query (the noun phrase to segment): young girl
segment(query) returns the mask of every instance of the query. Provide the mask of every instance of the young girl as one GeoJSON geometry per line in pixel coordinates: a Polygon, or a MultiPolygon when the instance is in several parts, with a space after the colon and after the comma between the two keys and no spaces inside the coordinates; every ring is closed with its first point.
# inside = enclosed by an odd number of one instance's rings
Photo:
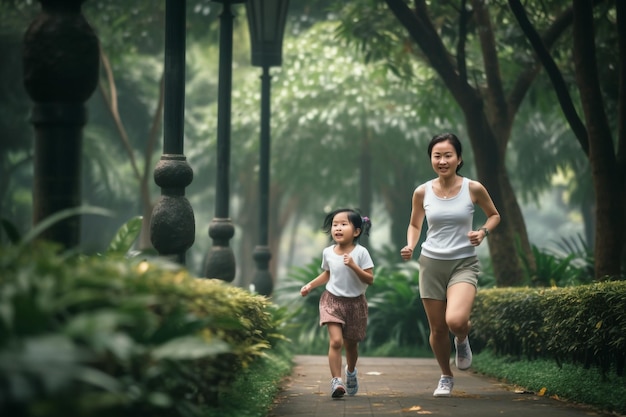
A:
{"type": "Polygon", "coordinates": [[[368,313],[368,307],[365,295],[366,288],[373,283],[373,262],[367,249],[357,243],[359,238],[364,232],[367,236],[371,225],[370,220],[351,209],[337,209],[327,215],[324,221],[323,229],[335,243],[324,249],[322,256],[322,273],[301,288],[301,295],[306,296],[314,288],[326,284],[326,288],[320,299],[319,307],[320,315],[320,325],[326,325],[329,333],[329,349],[328,356],[331,375],[331,397],[340,399],[346,392],[350,395],[355,395],[358,391],[358,385],[356,364],[358,357],[358,343],[365,338],[368,313]],[[345,345],[346,357],[346,384],[342,379],[342,349],[345,345]]]}
{"type": "Polygon", "coordinates": [[[500,223],[500,215],[485,187],[479,182],[462,177],[457,173],[463,165],[461,142],[454,134],[446,133],[433,137],[428,148],[432,168],[438,177],[417,187],[413,193],[411,217],[407,231],[407,245],[400,250],[403,260],[410,260],[420,236],[425,217],[428,225],[426,239],[422,245],[418,261],[420,266],[419,289],[430,327],[430,344],[441,369],[441,376],[433,396],[450,396],[453,386],[453,374],[449,362],[451,350],[450,332],[455,335],[454,342],[456,350],[455,360],[458,370],[467,370],[472,364],[472,355],[468,335],[470,331],[470,315],[476,292],[479,268],[475,247],[481,244],[488,235],[500,223]],[[486,216],[486,222],[477,231],[472,228],[475,206],[480,207],[486,216]]]}

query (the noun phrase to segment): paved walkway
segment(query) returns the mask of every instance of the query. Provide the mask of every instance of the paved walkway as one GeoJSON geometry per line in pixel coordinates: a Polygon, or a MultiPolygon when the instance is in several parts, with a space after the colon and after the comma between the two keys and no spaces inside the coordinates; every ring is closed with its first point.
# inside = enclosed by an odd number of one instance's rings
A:
{"type": "Polygon", "coordinates": [[[469,371],[455,371],[455,386],[451,398],[434,398],[432,394],[441,372],[434,359],[360,357],[358,364],[360,389],[356,396],[333,400],[329,395],[330,383],[328,364],[326,356],[296,356],[293,373],[287,380],[273,410],[269,413],[269,417],[339,417],[348,416],[371,417],[412,416],[423,415],[477,417],[505,416],[524,417],[579,417],[604,415],[586,408],[530,393],[524,393],[514,387],[469,371]]]}

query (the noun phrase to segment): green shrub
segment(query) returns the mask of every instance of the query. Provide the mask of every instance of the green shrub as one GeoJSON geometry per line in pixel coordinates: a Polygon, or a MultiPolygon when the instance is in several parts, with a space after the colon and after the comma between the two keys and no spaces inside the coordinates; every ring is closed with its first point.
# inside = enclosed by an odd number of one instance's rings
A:
{"type": "Polygon", "coordinates": [[[624,365],[626,358],[626,281],[615,281],[573,287],[535,289],[525,288],[491,289],[478,293],[472,315],[473,346],[485,345],[499,355],[524,356],[530,359],[549,358],[561,363],[571,363],[588,367],[594,366],[606,373],[613,370],[620,376],[624,374],[624,365]]]}
{"type": "Polygon", "coordinates": [[[64,255],[50,244],[0,248],[0,416],[134,416],[138,414],[154,416],[199,416],[220,405],[219,401],[229,390],[236,376],[282,338],[279,331],[281,312],[266,299],[216,280],[196,279],[179,266],[156,260],[129,259],[114,254],[104,257],[91,257],[64,255]]]}
{"type": "Polygon", "coordinates": [[[418,286],[419,271],[407,269],[401,270],[388,268],[383,266],[376,271],[377,279],[368,291],[369,319],[367,332],[368,336],[364,344],[364,352],[375,350],[387,344],[392,344],[401,349],[405,347],[414,348],[429,346],[429,332],[428,323],[420,296],[418,286]]]}

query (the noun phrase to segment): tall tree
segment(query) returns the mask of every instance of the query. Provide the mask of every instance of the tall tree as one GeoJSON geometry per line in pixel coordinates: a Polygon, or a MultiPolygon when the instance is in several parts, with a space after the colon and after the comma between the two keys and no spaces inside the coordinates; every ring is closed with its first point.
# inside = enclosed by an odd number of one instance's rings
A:
{"type": "Polygon", "coordinates": [[[540,58],[552,81],[558,100],[583,151],[587,155],[591,168],[595,199],[595,211],[596,236],[594,250],[596,280],[619,277],[623,272],[626,249],[626,156],[626,5],[623,1],[610,2],[594,11],[594,0],[576,0],[572,1],[573,26],[572,50],[576,84],[585,121],[581,120],[561,71],[554,59],[538,36],[535,28],[529,19],[526,10],[519,0],[508,0],[521,27],[540,58]],[[611,93],[604,92],[597,58],[597,43],[613,45],[617,42],[618,61],[609,74],[609,78],[618,81],[617,106],[610,106],[611,93]],[[598,25],[609,26],[608,36],[596,40],[596,33],[600,32],[598,25]],[[607,111],[612,113],[611,109],[616,112],[616,126],[612,126],[607,111]],[[613,129],[617,129],[617,146],[614,140],[613,129]]]}
{"type": "MultiPolygon", "coordinates": [[[[519,285],[522,281],[522,271],[515,253],[518,240],[528,259],[532,259],[525,223],[506,168],[505,157],[516,115],[525,96],[541,68],[540,62],[528,51],[516,48],[521,35],[506,25],[495,26],[494,19],[505,23],[511,19],[501,5],[480,0],[463,0],[459,2],[428,2],[424,0],[413,0],[410,8],[406,0],[385,0],[388,9],[419,48],[419,52],[413,50],[411,43],[398,36],[386,40],[383,28],[368,40],[363,37],[363,28],[372,20],[364,18],[363,9],[351,4],[344,18],[344,34],[359,38],[361,46],[372,51],[393,40],[400,43],[393,51],[420,58],[436,71],[462,111],[474,155],[478,179],[487,187],[502,215],[502,221],[497,230],[490,236],[489,245],[498,285],[519,285]],[[507,79],[503,74],[503,66],[506,70],[507,79]]],[[[544,27],[541,35],[545,45],[551,48],[572,20],[571,12],[565,11],[544,27]]],[[[380,7],[374,2],[366,0],[359,3],[376,11],[375,15],[380,17],[380,7]]]]}

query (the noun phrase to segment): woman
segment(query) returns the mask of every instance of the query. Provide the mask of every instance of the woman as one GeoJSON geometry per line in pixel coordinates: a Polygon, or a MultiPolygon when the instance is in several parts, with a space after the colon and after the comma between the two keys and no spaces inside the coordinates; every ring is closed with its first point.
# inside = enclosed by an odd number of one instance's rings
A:
{"type": "Polygon", "coordinates": [[[454,134],[446,133],[433,137],[428,148],[428,154],[437,177],[417,187],[413,193],[411,217],[407,231],[407,245],[400,250],[403,260],[409,260],[419,239],[424,218],[428,225],[426,239],[422,245],[419,260],[420,271],[419,290],[430,327],[430,344],[441,370],[441,377],[433,396],[450,396],[454,384],[450,361],[451,346],[449,333],[453,333],[456,351],[455,360],[458,369],[465,370],[471,366],[472,354],[468,337],[470,330],[470,314],[476,294],[479,268],[475,249],[500,222],[500,216],[488,192],[481,183],[460,176],[458,172],[463,165],[461,143],[454,134]],[[472,228],[475,204],[479,206],[488,219],[477,231],[472,228]]]}

